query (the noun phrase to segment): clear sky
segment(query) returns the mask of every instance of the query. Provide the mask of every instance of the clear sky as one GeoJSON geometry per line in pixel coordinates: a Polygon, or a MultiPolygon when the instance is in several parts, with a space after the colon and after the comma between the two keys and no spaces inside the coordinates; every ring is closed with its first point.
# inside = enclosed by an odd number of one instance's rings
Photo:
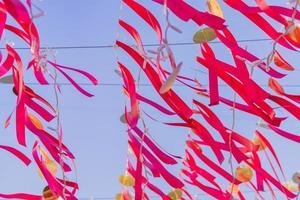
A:
{"type": "MultiPolygon", "coordinates": [[[[113,48],[104,48],[102,49],[71,49],[57,50],[57,62],[61,64],[75,67],[86,70],[95,75],[100,80],[100,86],[84,86],[96,96],[92,98],[86,98],[70,86],[62,86],[61,102],[62,122],[65,137],[64,141],[76,156],[79,187],[78,197],[114,197],[121,189],[118,180],[118,176],[124,173],[127,148],[127,139],[124,124],[121,124],[119,119],[123,112],[125,99],[122,93],[122,85],[104,85],[108,84],[119,84],[122,80],[113,72],[116,67],[116,62],[113,48]]],[[[37,3],[47,14],[36,21],[41,36],[42,46],[69,46],[110,45],[114,43],[117,31],[117,20],[120,13],[120,0],[44,0],[37,3]]],[[[0,193],[7,193],[22,192],[39,194],[46,184],[38,175],[34,163],[28,167],[23,166],[17,159],[0,150],[1,165],[0,176],[0,193]]],[[[184,149],[184,141],[187,135],[188,130],[167,127],[147,119],[150,132],[165,149],[174,154],[182,154],[184,149]]],[[[281,159],[287,177],[291,176],[293,172],[299,169],[300,162],[298,156],[299,146],[292,142],[287,141],[267,130],[262,130],[272,143],[281,159]]],[[[234,32],[237,39],[248,39],[267,38],[261,32],[236,12],[224,7],[225,16],[230,29],[234,32]]],[[[202,69],[193,59],[198,53],[198,47],[193,45],[173,47],[178,60],[182,60],[184,64],[182,73],[187,75],[196,76],[203,84],[207,84],[207,74],[195,73],[194,68],[202,69]]],[[[2,124],[15,105],[15,98],[11,91],[11,85],[0,85],[0,120],[2,124]]],[[[156,43],[155,36],[125,5],[121,16],[142,31],[144,43],[156,43]]],[[[185,32],[181,35],[171,33],[169,41],[174,42],[191,42],[193,34],[199,28],[191,22],[185,24],[172,17],[173,22],[185,32]]],[[[251,138],[256,127],[257,118],[238,113],[236,129],[251,138]]],[[[270,50],[270,42],[243,43],[242,45],[263,58],[270,50]]],[[[0,127],[0,144],[16,146],[15,128],[12,126],[6,130],[0,127]]],[[[213,108],[229,127],[231,123],[231,111],[223,106],[213,108]]],[[[54,103],[53,87],[49,86],[39,86],[33,85],[32,87],[54,103]]],[[[182,86],[174,88],[191,106],[191,97],[196,96],[182,86]]],[[[299,69],[280,82],[284,84],[299,84],[299,69]]],[[[230,61],[228,52],[219,44],[212,44],[220,58],[230,61]]],[[[163,21],[161,7],[149,1],[141,1],[152,9],[159,19],[163,21]]],[[[143,87],[139,90],[148,97],[161,102],[151,87],[143,87]]],[[[298,122],[292,119],[282,125],[289,130],[294,130],[295,134],[300,130],[298,122]]],[[[298,54],[286,51],[284,54],[297,69],[299,64],[298,54]]],[[[28,134],[28,149],[18,147],[30,156],[34,137],[28,134]]],[[[254,78],[261,84],[266,84],[267,80],[265,76],[257,71],[254,78]]],[[[119,51],[121,61],[129,64],[128,67],[137,70],[136,66],[119,51]]],[[[222,87],[221,93],[228,97],[232,97],[234,93],[226,87],[222,87]]],[[[168,120],[148,107],[144,109],[159,119],[168,120]]],[[[203,9],[204,1],[189,0],[193,5],[203,9]]],[[[130,37],[122,30],[120,38],[130,43],[130,37]]],[[[298,87],[290,87],[286,90],[300,94],[298,87]]],[[[81,77],[75,76],[79,82],[86,82],[81,77]]],[[[167,192],[171,189],[158,182],[167,192]]],[[[284,5],[285,1],[269,1],[284,5]]],[[[29,74],[26,82],[34,82],[29,74]]],[[[25,45],[16,41],[16,47],[25,45]]],[[[173,171],[178,174],[178,169],[174,167],[173,171]]],[[[61,76],[60,82],[67,82],[61,76]]],[[[196,97],[203,101],[207,101],[200,97],[196,97]]],[[[15,41],[10,36],[9,41],[15,41]]],[[[228,168],[226,162],[223,167],[228,168]]],[[[253,197],[249,193],[249,199],[253,197]]],[[[146,79],[141,80],[146,83],[146,79]]]]}

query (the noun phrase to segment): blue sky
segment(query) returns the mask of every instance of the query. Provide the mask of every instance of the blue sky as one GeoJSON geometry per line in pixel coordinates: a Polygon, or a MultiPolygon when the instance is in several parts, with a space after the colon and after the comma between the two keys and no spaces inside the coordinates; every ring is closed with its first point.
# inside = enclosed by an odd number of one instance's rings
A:
{"type": "MultiPolygon", "coordinates": [[[[120,78],[113,72],[116,67],[116,62],[113,48],[103,49],[77,49],[57,50],[57,62],[61,64],[75,67],[86,70],[95,75],[100,80],[100,86],[84,86],[96,96],[92,98],[86,98],[70,86],[62,86],[61,103],[62,121],[65,142],[76,156],[79,187],[78,197],[114,197],[121,189],[118,180],[118,176],[124,173],[127,148],[127,139],[124,125],[120,123],[119,116],[123,113],[125,100],[120,85],[113,86],[101,85],[101,83],[121,83],[120,78]]],[[[118,30],[117,21],[120,11],[120,0],[44,0],[37,3],[47,14],[36,21],[41,36],[42,46],[69,46],[108,45],[113,44],[118,30]]],[[[0,151],[1,164],[0,179],[0,193],[25,192],[39,194],[45,185],[44,181],[39,177],[35,166],[25,167],[13,157],[4,152],[0,151]]],[[[180,128],[167,127],[147,119],[151,135],[166,149],[172,154],[182,154],[184,149],[184,143],[188,130],[180,128]]],[[[299,169],[300,162],[296,153],[299,148],[295,143],[287,141],[267,130],[262,130],[271,141],[276,149],[288,178],[295,171],[299,169]]],[[[229,27],[238,39],[244,39],[267,38],[261,32],[236,12],[224,7],[225,16],[228,21],[229,27]]],[[[194,68],[201,68],[193,59],[198,53],[198,46],[191,45],[173,47],[177,60],[182,60],[184,64],[182,74],[196,76],[203,84],[207,84],[207,75],[199,73],[195,74],[194,68]]],[[[156,43],[154,34],[134,13],[125,6],[121,14],[122,18],[134,25],[142,32],[144,43],[156,43]]],[[[11,85],[0,85],[0,114],[0,123],[4,121],[11,111],[15,103],[15,98],[11,92],[11,85]]],[[[174,42],[191,42],[193,33],[200,28],[191,22],[184,24],[174,17],[171,17],[173,22],[185,32],[181,35],[172,32],[169,41],[174,42]]],[[[251,138],[258,118],[238,113],[237,118],[237,124],[236,129],[251,138]]],[[[242,45],[263,58],[270,50],[270,42],[258,42],[254,43],[243,43],[242,45]]],[[[17,146],[14,126],[7,129],[1,128],[0,140],[2,144],[17,146]]],[[[223,106],[218,106],[213,108],[226,125],[231,126],[231,111],[223,106]]],[[[35,86],[31,86],[48,99],[54,100],[54,95],[52,86],[35,86]]],[[[191,97],[196,96],[182,86],[174,88],[191,106],[191,97]]],[[[161,7],[149,1],[140,1],[151,8],[164,25],[161,7]]],[[[299,69],[280,82],[284,84],[299,84],[298,75],[299,69]]],[[[151,87],[141,87],[140,92],[155,100],[162,102],[151,87]]],[[[230,61],[228,52],[218,44],[212,44],[220,58],[230,61]]],[[[282,126],[297,133],[300,129],[297,120],[290,119],[282,126]]],[[[284,54],[297,69],[299,63],[299,59],[293,59],[297,54],[285,50],[284,54]]],[[[126,63],[135,72],[138,67],[119,50],[120,59],[126,63]]],[[[267,84],[266,77],[261,73],[255,70],[255,79],[261,84],[267,84]]],[[[28,148],[19,148],[30,155],[34,137],[28,134],[28,148]]],[[[162,120],[169,120],[146,106],[145,110],[162,120]]],[[[221,92],[224,96],[233,97],[233,92],[227,88],[223,86],[221,92]]],[[[125,41],[131,43],[131,39],[125,32],[121,31],[120,38],[125,41]]],[[[204,1],[187,1],[200,8],[204,9],[204,1]]],[[[289,87],[286,91],[299,93],[298,87],[289,87]]],[[[11,37],[7,36],[10,41],[14,41],[16,46],[25,46],[11,37]]],[[[170,189],[164,184],[158,183],[167,193],[170,189]]],[[[28,82],[34,82],[31,75],[27,75],[28,82]]],[[[74,75],[81,82],[86,82],[80,76],[74,75]]],[[[172,168],[173,173],[178,173],[178,168],[172,168]]],[[[67,82],[61,76],[59,82],[67,82]]],[[[203,102],[208,101],[200,97],[196,97],[203,102]]],[[[29,56],[25,52],[21,52],[24,57],[29,56]]],[[[146,83],[148,81],[143,77],[142,82],[146,83]]],[[[284,5],[285,1],[280,1],[280,5],[284,5]]],[[[197,193],[203,193],[193,189],[197,193]]],[[[249,193],[249,199],[253,197],[249,193]]],[[[228,168],[225,162],[224,167],[228,168]]]]}

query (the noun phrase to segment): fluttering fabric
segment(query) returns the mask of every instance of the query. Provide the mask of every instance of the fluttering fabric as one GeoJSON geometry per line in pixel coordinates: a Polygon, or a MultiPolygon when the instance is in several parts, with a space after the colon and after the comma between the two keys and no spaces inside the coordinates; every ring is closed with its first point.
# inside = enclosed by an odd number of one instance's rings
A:
{"type": "MultiPolygon", "coordinates": [[[[300,46],[299,26],[297,22],[300,18],[297,8],[299,2],[291,2],[292,8],[269,5],[263,0],[255,0],[256,6],[249,6],[245,0],[223,0],[222,5],[234,11],[238,11],[273,41],[273,49],[266,58],[260,58],[253,52],[241,47],[227,22],[220,5],[217,0],[207,0],[208,10],[201,10],[190,5],[187,1],[179,0],[161,0],[145,1],[123,0],[124,8],[133,11],[156,36],[158,45],[157,49],[143,46],[141,30],[136,27],[143,27],[137,24],[131,24],[131,20],[118,19],[121,30],[134,41],[126,43],[117,38],[116,45],[121,53],[134,60],[140,73],[135,74],[136,70],[132,63],[126,64],[127,60],[117,58],[119,69],[123,82],[124,93],[131,103],[125,106],[125,115],[127,127],[129,150],[126,173],[130,174],[136,181],[132,188],[125,185],[118,199],[150,199],[153,193],[164,199],[194,199],[188,188],[192,185],[211,198],[216,199],[246,199],[245,195],[239,186],[245,185],[253,191],[258,199],[266,199],[261,191],[269,190],[272,198],[276,199],[275,191],[279,191],[282,198],[291,199],[296,197],[299,185],[293,191],[291,186],[280,179],[277,170],[285,178],[282,166],[274,148],[263,131],[257,129],[254,133],[254,139],[245,137],[242,132],[236,132],[233,127],[227,127],[224,122],[211,107],[221,104],[229,107],[235,112],[242,112],[256,117],[260,120],[258,126],[271,130],[281,138],[299,143],[300,136],[283,129],[280,125],[290,117],[300,120],[299,95],[286,92],[279,81],[295,69],[281,53],[282,49],[296,51],[300,46]],[[183,22],[191,24],[200,28],[193,38],[194,42],[199,43],[199,54],[192,58],[198,63],[200,68],[208,69],[208,87],[201,85],[199,80],[192,77],[179,75],[186,66],[181,62],[175,62],[181,57],[173,52],[168,42],[167,32],[171,30],[181,33],[180,29],[173,25],[170,20],[170,14],[183,22]],[[186,128],[190,133],[186,141],[185,154],[178,156],[165,152],[151,136],[148,130],[144,116],[164,125],[186,128]],[[161,101],[153,101],[141,94],[140,84],[141,74],[145,75],[145,79],[160,97],[161,101]],[[217,38],[233,58],[231,63],[220,59],[209,42],[217,38]],[[162,117],[175,116],[180,120],[176,123],[162,122],[144,109],[147,105],[159,111],[162,117]],[[252,69],[261,70],[269,80],[268,85],[271,90],[264,88],[255,81],[252,76],[252,69]],[[198,94],[189,98],[189,101],[173,88],[175,82],[198,94]],[[230,99],[221,96],[219,83],[220,81],[233,90],[236,98],[230,99]],[[163,179],[165,183],[169,185],[170,191],[164,191],[151,182],[159,178],[163,179]],[[172,165],[182,166],[180,176],[167,170],[172,165]],[[164,14],[151,12],[152,5],[160,4],[164,14]],[[268,171],[263,160],[263,156],[267,156],[267,161],[271,166],[272,171],[268,171]],[[279,115],[274,105],[286,111],[287,116],[279,115]],[[285,31],[279,31],[275,28],[274,21],[283,27],[285,31]],[[231,170],[223,166],[227,158],[231,166],[231,170]],[[162,16],[167,20],[161,21],[155,16],[162,16]],[[206,101],[201,101],[202,96],[208,98],[210,103],[206,101]],[[224,188],[224,181],[228,184],[229,188],[224,188]],[[238,166],[233,169],[233,162],[238,166]],[[163,24],[167,25],[163,31],[163,24]],[[280,51],[276,46],[281,46],[280,51]]],[[[171,144],[173,138],[169,138],[171,144]]]]}
{"type": "MultiPolygon", "coordinates": [[[[12,91],[16,96],[16,105],[13,113],[9,115],[5,123],[5,129],[10,125],[11,117],[15,116],[16,125],[16,139],[20,145],[27,147],[29,145],[26,139],[26,134],[31,134],[35,135],[36,140],[32,148],[32,156],[26,155],[15,148],[3,145],[0,145],[0,149],[6,151],[17,158],[27,166],[33,161],[37,167],[40,174],[45,180],[47,186],[54,198],[72,199],[76,199],[76,193],[78,186],[76,182],[69,180],[65,177],[59,177],[55,175],[58,169],[64,173],[73,171],[71,164],[75,158],[67,146],[62,143],[62,128],[58,121],[57,127],[54,131],[48,130],[45,127],[58,118],[58,110],[54,107],[45,99],[27,85],[24,75],[27,71],[32,70],[36,81],[41,85],[54,84],[59,91],[59,86],[53,73],[55,70],[62,75],[82,94],[89,97],[94,96],[80,86],[68,73],[68,71],[73,71],[82,75],[94,85],[98,84],[97,78],[86,72],[78,69],[60,65],[49,59],[52,56],[40,50],[40,37],[37,28],[34,23],[34,19],[38,17],[40,13],[34,15],[36,6],[29,0],[24,3],[19,0],[0,0],[0,36],[1,42],[5,42],[3,36],[5,32],[10,32],[10,35],[22,40],[25,45],[29,48],[30,59],[25,58],[30,61],[27,65],[12,44],[8,43],[4,43],[5,48],[0,55],[0,78],[3,82],[12,83],[12,91]],[[9,24],[9,19],[13,19],[16,23],[13,25],[9,24]]],[[[42,192],[36,195],[27,194],[23,191],[13,194],[4,194],[5,191],[0,191],[0,198],[9,199],[26,199],[31,200],[43,198],[42,192]]],[[[30,83],[34,80],[26,80],[30,83]]],[[[11,40],[16,39],[12,37],[11,40]]]]}

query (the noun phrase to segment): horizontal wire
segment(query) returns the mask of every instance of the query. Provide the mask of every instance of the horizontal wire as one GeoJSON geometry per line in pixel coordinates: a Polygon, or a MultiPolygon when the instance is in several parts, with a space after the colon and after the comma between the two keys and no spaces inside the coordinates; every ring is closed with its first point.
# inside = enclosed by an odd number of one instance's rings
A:
{"type": "MultiPolygon", "coordinates": [[[[112,48],[117,46],[115,45],[84,45],[80,46],[62,46],[44,47],[39,48],[42,49],[57,49],[55,50],[64,49],[99,49],[112,48]]],[[[270,41],[273,39],[266,38],[263,38],[259,39],[244,39],[238,40],[236,41],[240,43],[251,42],[255,42],[270,41]]],[[[175,43],[170,43],[167,45],[172,46],[178,46],[195,45],[199,45],[199,44],[191,42],[177,42],[175,43]]],[[[150,44],[145,44],[142,46],[147,47],[153,47],[160,46],[160,44],[156,43],[148,43],[150,44]]],[[[16,47],[13,49],[20,50],[28,50],[31,48],[29,47],[16,47]]],[[[215,44],[223,43],[220,41],[212,41],[208,43],[215,44]]],[[[1,47],[0,49],[5,49],[5,47],[1,47]]]]}
{"type": "MultiPolygon", "coordinates": [[[[55,50],[64,49],[95,49],[110,48],[117,47],[114,45],[85,45],[81,46],[63,46],[43,47],[39,48],[42,49],[57,49],[55,50]]],[[[256,42],[267,41],[271,41],[271,39],[266,38],[262,38],[260,39],[244,39],[238,40],[236,41],[240,43],[245,42],[256,42]]],[[[199,45],[192,42],[186,42],[178,43],[180,42],[176,43],[169,43],[170,46],[178,46],[195,45],[199,45]]],[[[100,86],[122,86],[122,84],[118,83],[101,83],[100,86]]],[[[147,47],[153,47],[161,45],[156,43],[155,43],[151,43],[149,44],[145,44],[142,46],[147,47]]],[[[29,47],[16,47],[13,49],[20,50],[28,50],[31,48],[29,47]]],[[[39,83],[31,82],[25,84],[29,85],[40,85],[39,83]]],[[[84,86],[94,85],[91,83],[79,83],[79,85],[86,85],[84,86]]],[[[214,44],[223,43],[220,41],[212,41],[208,43],[210,43],[214,44]]],[[[67,83],[57,83],[60,85],[67,86],[73,84],[67,83]]],[[[140,84],[140,86],[151,86],[151,84],[145,84],[140,84]]],[[[184,85],[178,84],[174,84],[174,86],[182,86],[184,85]]],[[[297,85],[292,85],[290,86],[286,86],[289,87],[297,87],[297,85]]],[[[0,50],[2,50],[6,48],[2,47],[1,46],[0,50]]],[[[227,86],[225,85],[218,85],[221,87],[227,86]]],[[[53,83],[48,84],[53,86],[53,83]]]]}
{"type": "MultiPolygon", "coordinates": [[[[115,197],[94,197],[90,196],[92,197],[82,197],[78,199],[80,200],[108,200],[115,199],[115,197]]],[[[200,193],[196,194],[193,194],[192,196],[197,198],[198,197],[209,196],[208,194],[204,193],[200,193]]],[[[242,193],[247,194],[256,193],[256,191],[252,190],[244,190],[246,191],[241,191],[242,193]]],[[[153,195],[148,197],[151,199],[158,199],[162,197],[156,195],[156,196],[153,195]]],[[[268,190],[266,190],[264,191],[259,193],[269,193],[272,191],[268,190]]],[[[273,192],[280,192],[280,190],[278,189],[274,189],[273,192]]]]}
{"type": "MultiPolygon", "coordinates": [[[[39,48],[42,49],[57,49],[55,50],[64,49],[95,49],[110,48],[117,47],[114,45],[87,45],[83,46],[63,46],[43,47],[39,48]]],[[[271,39],[266,38],[262,38],[260,39],[244,39],[238,40],[236,41],[240,43],[245,42],[256,42],[267,41],[271,41],[271,39]]],[[[170,46],[178,46],[195,45],[199,45],[192,42],[186,42],[178,43],[180,42],[176,43],[169,43],[170,46]]],[[[101,83],[100,86],[122,86],[122,84],[118,83],[101,83]]],[[[153,47],[161,45],[156,43],[155,43],[151,43],[149,44],[145,44],[142,46],[147,47],[153,47]]],[[[13,49],[20,50],[28,50],[31,48],[29,47],[16,47],[13,49]]],[[[79,83],[79,85],[89,86],[94,84],[90,83],[79,83]]],[[[29,85],[40,85],[39,83],[31,82],[25,84],[29,85]]],[[[216,44],[221,43],[223,43],[220,41],[212,41],[208,43],[216,44]]],[[[67,83],[57,83],[60,85],[67,86],[73,84],[67,83]]],[[[151,84],[145,84],[140,84],[140,86],[151,86],[151,84]]],[[[174,84],[174,86],[183,86],[185,85],[178,84],[174,84]]],[[[291,86],[286,86],[289,87],[296,87],[299,85],[289,85],[291,86]]],[[[6,48],[2,47],[1,46],[0,50],[2,50],[6,48]]],[[[218,85],[221,87],[227,86],[225,85],[218,85]]],[[[48,84],[53,86],[53,83],[48,84]]],[[[198,85],[193,85],[196,86],[198,85]]]]}
{"type": "MultiPolygon", "coordinates": [[[[121,83],[103,83],[99,82],[101,83],[97,85],[95,85],[91,83],[78,83],[78,85],[85,86],[123,86],[123,84],[121,83]]],[[[55,83],[50,83],[47,85],[43,85],[36,82],[27,82],[26,85],[31,85],[46,86],[50,86],[54,84],[55,83]]],[[[300,87],[300,84],[284,84],[281,86],[288,87],[300,87]]],[[[58,85],[65,86],[72,86],[72,84],[70,83],[64,82],[62,83],[57,83],[58,85]]],[[[141,86],[146,87],[150,87],[153,85],[149,83],[142,83],[138,85],[141,86]]],[[[173,84],[173,86],[178,87],[183,87],[187,85],[182,84],[173,84]]],[[[217,86],[221,87],[225,87],[229,86],[225,84],[220,84],[217,86]]],[[[261,84],[258,86],[264,87],[268,87],[268,85],[266,84],[261,84]]],[[[205,87],[210,86],[207,84],[203,84],[201,85],[205,87]]],[[[0,83],[2,85],[13,85],[11,84],[2,84],[0,83]]],[[[200,85],[190,85],[196,87],[200,85]]]]}

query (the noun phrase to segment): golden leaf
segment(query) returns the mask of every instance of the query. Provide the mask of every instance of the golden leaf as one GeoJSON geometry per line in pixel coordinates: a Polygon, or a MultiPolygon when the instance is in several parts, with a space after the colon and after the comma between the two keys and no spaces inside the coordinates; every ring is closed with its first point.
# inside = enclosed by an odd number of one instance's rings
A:
{"type": "MultiPolygon", "coordinates": [[[[288,37],[295,42],[299,44],[300,44],[300,26],[299,24],[296,24],[292,25],[292,27],[288,34],[288,37]]],[[[290,21],[289,23],[291,23],[290,21]]]]}
{"type": "Polygon", "coordinates": [[[288,63],[287,62],[287,61],[282,58],[277,51],[276,51],[274,55],[274,64],[282,69],[290,71],[292,71],[295,69],[288,63]]]}
{"type": "Polygon", "coordinates": [[[177,200],[181,199],[182,195],[182,190],[177,188],[168,193],[168,196],[173,200],[177,200]]]}
{"type": "Polygon", "coordinates": [[[28,114],[30,120],[34,125],[35,127],[39,129],[43,129],[44,128],[40,120],[36,117],[34,116],[36,115],[34,115],[30,113],[29,112],[29,116],[28,114]]]}
{"type": "Polygon", "coordinates": [[[239,185],[234,184],[230,183],[227,190],[228,192],[232,193],[233,197],[234,196],[238,195],[238,193],[240,190],[239,185]]]}
{"type": "MultiPolygon", "coordinates": [[[[39,150],[41,154],[47,169],[48,169],[53,176],[55,176],[55,175],[58,171],[58,166],[56,162],[50,158],[50,157],[46,151],[47,150],[45,150],[41,147],[39,147],[39,150]]],[[[38,169],[38,173],[41,178],[45,178],[44,177],[40,169],[38,169]]]]}
{"type": "Polygon", "coordinates": [[[209,42],[217,38],[215,31],[211,28],[207,27],[205,28],[200,30],[195,33],[193,39],[194,43],[204,43],[209,42]]]}
{"type": "Polygon", "coordinates": [[[169,91],[173,85],[180,71],[182,63],[180,63],[169,76],[167,80],[165,82],[161,87],[159,92],[161,93],[159,94],[163,94],[169,91]]]}
{"type": "Polygon", "coordinates": [[[212,14],[224,19],[223,11],[222,11],[221,7],[218,2],[217,0],[208,0],[207,3],[208,8],[211,14],[212,14]]]}
{"type": "Polygon", "coordinates": [[[247,165],[240,165],[242,166],[238,166],[235,171],[235,175],[236,179],[240,181],[241,182],[248,182],[252,179],[253,175],[253,172],[251,168],[247,165]]]}
{"type": "Polygon", "coordinates": [[[57,200],[58,198],[58,197],[53,195],[52,191],[50,190],[49,186],[46,186],[43,190],[43,196],[44,200],[57,200]]]}
{"type": "Polygon", "coordinates": [[[279,94],[283,94],[284,93],[284,89],[283,88],[279,83],[279,82],[272,78],[269,78],[268,85],[272,90],[279,94]]]}
{"type": "Polygon", "coordinates": [[[299,188],[297,184],[290,181],[286,181],[288,182],[284,182],[283,185],[285,188],[291,192],[299,192],[299,188]]]}
{"type": "MultiPolygon", "coordinates": [[[[124,195],[123,193],[117,193],[115,199],[118,200],[125,200],[124,195]]],[[[126,197],[127,200],[132,200],[132,196],[129,194],[127,194],[126,197]]]]}
{"type": "Polygon", "coordinates": [[[266,149],[266,144],[259,138],[261,137],[256,136],[252,139],[252,143],[257,146],[259,146],[259,150],[258,148],[259,151],[266,149]]]}
{"type": "Polygon", "coordinates": [[[133,176],[129,175],[122,175],[120,176],[119,177],[119,182],[123,185],[129,187],[130,187],[134,186],[135,182],[135,180],[133,176]]]}

